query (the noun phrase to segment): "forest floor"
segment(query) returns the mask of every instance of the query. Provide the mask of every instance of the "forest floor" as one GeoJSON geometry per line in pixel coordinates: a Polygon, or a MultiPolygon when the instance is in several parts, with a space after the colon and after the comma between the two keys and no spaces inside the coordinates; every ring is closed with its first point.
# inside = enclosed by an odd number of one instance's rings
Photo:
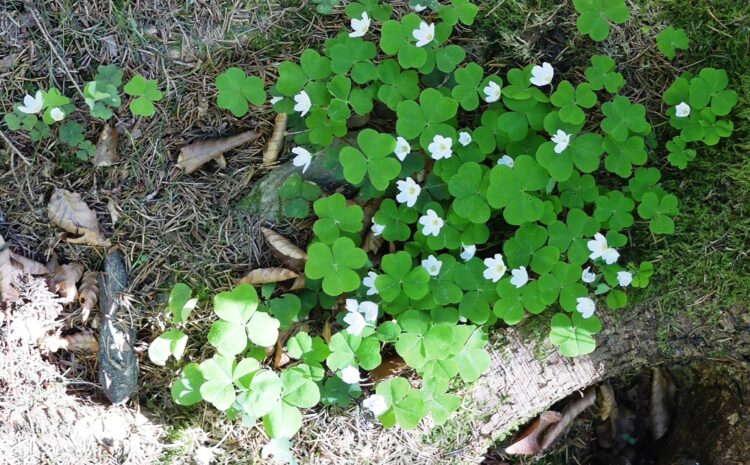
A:
{"type": "MultiPolygon", "coordinates": [[[[101,266],[103,251],[62,242],[47,219],[47,201],[56,187],[78,192],[98,212],[104,231],[124,253],[131,271],[129,287],[141,351],[163,328],[164,294],[178,281],[187,282],[206,302],[212,294],[230,288],[244,272],[273,261],[260,239],[260,226],[234,207],[265,172],[260,163],[263,146],[272,129],[274,113],[269,106],[238,120],[215,106],[214,77],[233,64],[269,83],[275,81],[275,65],[321,43],[344,23],[344,15],[318,16],[307,2],[251,0],[234,2],[165,0],[72,2],[61,0],[28,3],[0,0],[0,113],[5,113],[30,90],[54,85],[68,95],[92,77],[98,64],[116,64],[128,74],[137,73],[157,80],[165,95],[152,119],[134,119],[124,107],[115,115],[121,161],[115,166],[99,170],[79,161],[54,140],[36,144],[2,128],[13,148],[0,143],[0,232],[14,251],[44,262],[56,254],[68,261],[80,261],[93,271],[101,266]],[[195,140],[240,132],[257,128],[264,137],[228,155],[225,169],[212,164],[189,176],[173,167],[180,147],[195,140]],[[107,208],[110,204],[118,214],[115,222],[107,208]]],[[[675,235],[655,239],[642,224],[634,229],[628,256],[653,260],[657,269],[651,286],[636,299],[659,312],[665,333],[677,313],[711,325],[726,308],[737,305],[750,308],[750,31],[750,4],[733,0],[630,0],[631,20],[599,45],[575,35],[575,14],[569,2],[558,0],[481,0],[478,22],[459,39],[472,56],[501,75],[513,66],[551,61],[564,79],[579,80],[592,52],[612,55],[627,80],[625,94],[655,110],[665,109],[659,95],[680,72],[710,66],[726,69],[740,100],[732,115],[736,127],[733,136],[714,147],[699,147],[697,158],[684,172],[668,167],[665,152],[652,154],[663,174],[664,187],[681,198],[675,235]],[[658,53],[654,40],[655,34],[665,25],[685,28],[692,46],[671,63],[658,53]]],[[[160,441],[143,442],[152,449],[141,457],[121,457],[116,461],[190,463],[198,446],[215,446],[223,452],[218,459],[225,464],[257,456],[258,445],[266,441],[258,428],[237,428],[209,408],[182,409],[171,402],[168,387],[177,370],[151,365],[145,357],[140,364],[141,390],[131,408],[141,407],[155,427],[143,430],[160,441]]],[[[376,423],[354,411],[308,414],[297,448],[310,457],[310,463],[351,463],[342,458],[368,447],[372,463],[397,463],[404,447],[423,452],[424,463],[459,463],[471,411],[469,407],[446,426],[414,435],[396,431],[382,434],[376,423]]],[[[92,360],[60,356],[67,380],[59,395],[74,395],[88,406],[98,399],[92,360]]],[[[208,304],[196,309],[192,325],[196,335],[205,333],[212,319],[208,304]]],[[[275,225],[305,245],[310,224],[302,222],[275,225]]],[[[78,116],[92,142],[103,128],[99,122],[78,116]]],[[[66,327],[84,327],[79,311],[64,314],[66,327]]],[[[650,115],[658,135],[664,127],[664,110],[650,115]]],[[[49,463],[74,463],[52,450],[49,463]]],[[[186,351],[200,358],[202,348],[192,345],[186,351]]],[[[12,456],[0,446],[0,463],[12,456]]],[[[60,378],[48,373],[50,383],[60,383],[60,378]]]]}

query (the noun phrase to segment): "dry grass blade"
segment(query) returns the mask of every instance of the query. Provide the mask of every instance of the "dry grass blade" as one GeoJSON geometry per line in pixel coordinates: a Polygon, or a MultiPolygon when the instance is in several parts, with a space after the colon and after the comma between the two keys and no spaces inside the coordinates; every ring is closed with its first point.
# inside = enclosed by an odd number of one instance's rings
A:
{"type": "Polygon", "coordinates": [[[223,159],[223,154],[228,151],[244,144],[255,140],[260,135],[255,131],[248,131],[229,137],[196,142],[183,147],[180,152],[176,166],[184,170],[188,175],[192,173],[209,161],[216,160],[224,167],[225,163],[223,159]]]}
{"type": "Polygon", "coordinates": [[[72,243],[107,247],[111,245],[110,241],[102,234],[96,215],[83,201],[80,194],[61,189],[57,189],[53,194],[48,204],[48,215],[51,222],[68,232],[81,236],[75,239],[67,239],[72,243]]]}
{"type": "Polygon", "coordinates": [[[591,387],[584,391],[583,396],[572,401],[564,410],[562,419],[551,427],[547,432],[542,441],[541,445],[543,450],[549,448],[572,424],[578,415],[586,409],[594,404],[597,398],[596,389],[591,387]]]}
{"type": "Polygon", "coordinates": [[[274,130],[266,145],[263,155],[263,165],[267,167],[275,163],[282,148],[285,133],[287,126],[288,115],[285,113],[278,113],[275,118],[274,130]]]}
{"type": "Polygon", "coordinates": [[[54,271],[48,282],[50,291],[57,293],[60,297],[60,302],[66,304],[74,302],[77,298],[78,294],[76,285],[82,276],[84,271],[84,266],[80,263],[71,263],[62,266],[58,266],[54,271]]]}
{"type": "Polygon", "coordinates": [[[545,411],[523,432],[515,442],[505,449],[505,453],[512,455],[536,455],[541,449],[540,439],[545,430],[552,424],[559,422],[563,418],[560,413],[553,411],[545,411]]]}
{"type": "Polygon", "coordinates": [[[8,248],[1,234],[0,236],[0,302],[15,302],[19,297],[19,292],[12,286],[13,274],[13,270],[11,260],[11,252],[8,248]]]}
{"type": "Polygon", "coordinates": [[[11,263],[18,268],[29,274],[37,276],[46,274],[48,271],[46,266],[36,261],[14,253],[10,251],[11,259],[11,263]]]}
{"type": "Polygon", "coordinates": [[[283,268],[260,268],[250,272],[240,280],[240,282],[254,285],[258,285],[271,283],[275,283],[297,278],[299,274],[291,270],[283,268]]]}
{"type": "Polygon", "coordinates": [[[99,289],[97,281],[98,273],[90,271],[87,271],[83,276],[80,287],[78,300],[81,307],[81,318],[83,322],[86,322],[91,312],[95,307],[98,301],[98,295],[99,289]]]}
{"type": "Polygon", "coordinates": [[[98,139],[94,156],[92,162],[95,167],[102,167],[114,165],[118,160],[117,148],[117,132],[113,127],[106,123],[98,139]]]}
{"type": "Polygon", "coordinates": [[[272,253],[283,265],[298,272],[301,272],[308,257],[305,252],[283,236],[268,228],[260,228],[272,253]]]}
{"type": "Polygon", "coordinates": [[[674,383],[666,372],[661,368],[652,368],[652,382],[651,389],[650,410],[649,414],[650,418],[650,429],[651,435],[654,440],[658,440],[666,434],[671,420],[670,403],[670,393],[674,392],[674,383]]]}

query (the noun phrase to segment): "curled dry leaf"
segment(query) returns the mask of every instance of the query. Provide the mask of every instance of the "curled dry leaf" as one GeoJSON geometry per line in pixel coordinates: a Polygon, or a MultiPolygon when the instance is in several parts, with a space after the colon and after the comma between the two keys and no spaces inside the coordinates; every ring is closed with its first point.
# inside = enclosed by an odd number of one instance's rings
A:
{"type": "Polygon", "coordinates": [[[291,360],[284,348],[282,341],[282,336],[281,333],[275,345],[274,360],[274,364],[276,368],[280,368],[288,364],[291,360]]]}
{"type": "Polygon", "coordinates": [[[285,113],[278,113],[275,118],[274,129],[266,145],[263,155],[263,165],[267,167],[275,163],[283,145],[283,141],[287,125],[288,115],[285,113]]]}
{"type": "Polygon", "coordinates": [[[113,226],[116,224],[119,219],[120,215],[120,213],[117,209],[117,205],[113,199],[109,199],[107,206],[107,209],[110,214],[112,225],[113,226]]]}
{"type": "Polygon", "coordinates": [[[92,333],[85,331],[66,336],[53,335],[45,336],[40,344],[40,348],[45,351],[50,353],[59,351],[61,349],[78,352],[87,353],[96,353],[98,350],[98,342],[92,333]]]}
{"type": "Polygon", "coordinates": [[[308,255],[301,249],[283,236],[268,228],[260,228],[272,253],[283,265],[295,271],[300,272],[303,270],[308,255]]]}
{"type": "Polygon", "coordinates": [[[675,387],[671,377],[663,368],[652,368],[652,379],[650,409],[650,429],[651,435],[654,440],[658,440],[666,434],[671,418],[671,411],[670,409],[671,399],[674,395],[675,387]]]}
{"type": "Polygon", "coordinates": [[[505,453],[512,455],[536,455],[541,449],[540,438],[544,432],[551,424],[559,422],[563,417],[560,413],[553,411],[545,411],[528,427],[524,431],[515,442],[505,449],[505,453]]]}
{"type": "Polygon", "coordinates": [[[79,263],[71,263],[62,266],[58,266],[50,277],[48,283],[50,291],[57,293],[60,297],[60,302],[66,304],[71,303],[77,299],[78,294],[76,285],[82,276],[84,271],[83,265],[79,263]]]}
{"type": "Polygon", "coordinates": [[[10,251],[11,257],[11,263],[17,268],[22,270],[27,273],[35,276],[42,275],[46,274],[48,270],[46,266],[36,261],[14,253],[10,251]]]}
{"type": "Polygon", "coordinates": [[[371,231],[367,233],[364,239],[362,247],[369,255],[378,251],[384,242],[383,236],[376,235],[371,231]]]}
{"type": "Polygon", "coordinates": [[[7,246],[1,234],[0,236],[0,302],[15,302],[19,297],[19,292],[12,286],[13,276],[13,269],[11,261],[11,251],[7,246]]]}
{"type": "Polygon", "coordinates": [[[224,153],[239,146],[252,141],[258,138],[258,133],[254,131],[247,131],[236,135],[223,138],[195,142],[182,148],[176,166],[181,169],[184,169],[186,174],[192,173],[204,164],[211,160],[216,160],[223,167],[226,163],[223,157],[224,153]]]}
{"type": "Polygon", "coordinates": [[[615,399],[614,392],[612,387],[609,383],[605,383],[599,386],[599,391],[600,395],[599,402],[599,415],[601,420],[605,420],[609,418],[613,410],[617,408],[617,404],[615,399]]]}
{"type": "Polygon", "coordinates": [[[99,137],[96,146],[95,153],[92,162],[95,167],[101,167],[110,166],[114,164],[118,161],[118,157],[116,148],[117,144],[117,132],[113,127],[106,123],[99,137]]]}
{"type": "Polygon", "coordinates": [[[331,323],[329,319],[325,319],[327,320],[324,323],[323,331],[322,332],[322,336],[327,345],[328,344],[329,344],[331,340],[332,336],[332,332],[331,323]]]}
{"type": "Polygon", "coordinates": [[[83,201],[79,193],[73,193],[63,189],[57,189],[50,199],[48,206],[48,215],[51,222],[68,232],[81,237],[67,240],[72,243],[106,247],[111,245],[110,241],[102,234],[96,215],[83,201]]]}
{"type": "Polygon", "coordinates": [[[304,275],[300,275],[294,280],[288,290],[289,292],[299,290],[304,288],[306,283],[305,277],[304,275]]]}
{"type": "Polygon", "coordinates": [[[572,424],[578,415],[586,409],[594,404],[597,398],[596,389],[592,387],[588,387],[584,392],[582,396],[573,400],[572,402],[568,404],[564,410],[562,419],[549,428],[542,441],[541,445],[543,450],[549,448],[572,424]]]}
{"type": "Polygon", "coordinates": [[[245,283],[254,285],[258,285],[279,282],[297,278],[299,274],[291,270],[283,268],[259,268],[261,269],[256,269],[250,272],[240,280],[240,283],[245,283]]]}
{"type": "Polygon", "coordinates": [[[83,276],[80,287],[78,300],[81,307],[81,318],[83,322],[86,322],[91,312],[95,307],[98,301],[98,297],[99,289],[97,281],[99,273],[88,271],[83,276]]]}

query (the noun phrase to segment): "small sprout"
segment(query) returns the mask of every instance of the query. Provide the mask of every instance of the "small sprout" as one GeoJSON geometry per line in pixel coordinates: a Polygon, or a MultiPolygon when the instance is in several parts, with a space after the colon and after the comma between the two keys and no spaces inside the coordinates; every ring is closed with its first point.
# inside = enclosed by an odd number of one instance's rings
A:
{"type": "Polygon", "coordinates": [[[158,89],[156,80],[151,79],[147,80],[142,76],[136,75],[125,85],[123,89],[125,93],[135,98],[130,103],[129,107],[133,115],[138,116],[152,116],[155,112],[154,102],[161,100],[163,95],[158,89]]]}

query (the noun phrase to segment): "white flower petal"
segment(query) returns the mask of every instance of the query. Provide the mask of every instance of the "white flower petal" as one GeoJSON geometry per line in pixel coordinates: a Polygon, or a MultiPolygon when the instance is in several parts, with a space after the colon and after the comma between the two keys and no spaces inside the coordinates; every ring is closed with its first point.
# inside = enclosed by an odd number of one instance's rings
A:
{"type": "Polygon", "coordinates": [[[428,151],[433,159],[437,160],[450,158],[452,155],[452,144],[453,142],[451,138],[446,137],[436,134],[433,138],[432,142],[428,146],[428,151]]]}
{"type": "Polygon", "coordinates": [[[594,313],[596,309],[596,306],[594,301],[588,297],[578,297],[577,300],[576,310],[579,312],[584,319],[590,318],[594,313]]]}
{"type": "Polygon", "coordinates": [[[65,118],[65,114],[59,107],[55,107],[50,110],[50,116],[53,120],[57,122],[61,121],[65,118]]]}
{"type": "Polygon", "coordinates": [[[404,161],[406,157],[411,151],[411,147],[407,140],[399,136],[397,139],[396,147],[394,151],[395,154],[400,161],[404,161]]]}
{"type": "Polygon", "coordinates": [[[351,27],[353,31],[349,33],[349,37],[361,37],[365,35],[369,29],[371,22],[367,12],[363,12],[361,18],[353,18],[351,21],[351,27]]]}
{"type": "Polygon", "coordinates": [[[417,40],[416,47],[422,47],[428,44],[434,40],[435,36],[435,25],[433,24],[422,21],[418,29],[415,29],[412,33],[413,37],[417,40]]]}
{"type": "Polygon", "coordinates": [[[296,147],[292,149],[292,153],[297,155],[293,160],[293,165],[298,167],[302,167],[302,171],[304,174],[309,167],[311,163],[312,159],[312,154],[307,150],[301,147],[296,147]]]}
{"type": "Polygon", "coordinates": [[[360,376],[360,372],[358,368],[353,366],[349,366],[341,370],[341,377],[344,382],[348,384],[358,384],[361,380],[360,376]]]}
{"type": "Polygon", "coordinates": [[[388,410],[388,406],[386,400],[383,396],[378,394],[374,394],[369,397],[363,401],[363,406],[372,412],[376,416],[380,416],[388,410]]]}
{"type": "Polygon", "coordinates": [[[468,146],[472,141],[472,135],[467,132],[463,131],[459,133],[459,143],[463,146],[468,146]]]}
{"type": "Polygon", "coordinates": [[[442,262],[433,255],[429,255],[427,259],[422,260],[421,266],[426,269],[429,275],[434,277],[439,275],[442,266],[442,262]]]}
{"type": "Polygon", "coordinates": [[[414,206],[421,192],[421,187],[410,177],[405,178],[407,179],[397,181],[397,186],[399,193],[396,197],[397,202],[406,204],[410,208],[414,206]]]}
{"type": "Polygon", "coordinates": [[[555,153],[560,154],[565,150],[566,150],[570,142],[571,136],[572,135],[568,134],[561,130],[557,130],[556,134],[551,137],[551,141],[556,144],[554,148],[555,153]]]}
{"type": "Polygon", "coordinates": [[[485,101],[488,103],[493,103],[498,101],[501,97],[502,93],[502,89],[497,83],[493,81],[489,81],[488,85],[482,89],[485,96],[485,101]]]}
{"type": "Polygon", "coordinates": [[[311,109],[312,103],[309,96],[306,91],[302,90],[298,94],[294,96],[295,105],[294,107],[294,111],[300,112],[300,116],[304,117],[309,111],[311,109]]]}
{"type": "Polygon", "coordinates": [[[509,282],[517,288],[521,288],[528,282],[529,278],[528,273],[524,265],[519,267],[519,268],[511,270],[512,277],[509,282]]]}
{"type": "Polygon", "coordinates": [[[590,267],[586,267],[583,271],[581,277],[582,281],[585,283],[589,284],[594,282],[596,278],[596,274],[592,272],[590,267]]]}
{"type": "Polygon", "coordinates": [[[534,85],[539,87],[547,85],[551,83],[553,79],[554,75],[554,71],[552,67],[549,63],[545,62],[540,66],[537,65],[532,68],[530,82],[534,85]]]}
{"type": "Polygon", "coordinates": [[[504,155],[497,161],[497,165],[504,165],[513,168],[514,164],[514,159],[508,155],[504,155]]]}
{"type": "Polygon", "coordinates": [[[484,263],[486,267],[483,273],[484,278],[493,281],[491,282],[496,282],[500,280],[506,272],[507,268],[504,262],[503,258],[501,254],[495,254],[494,257],[484,259],[484,263]]]}
{"type": "Polygon", "coordinates": [[[686,103],[682,102],[676,106],[675,109],[675,116],[679,118],[689,117],[691,111],[691,107],[686,103]]]}
{"type": "Polygon", "coordinates": [[[422,230],[422,234],[426,236],[432,235],[437,237],[444,224],[444,220],[438,216],[436,212],[432,209],[428,209],[425,215],[419,218],[418,223],[423,226],[422,230]]]}
{"type": "Polygon", "coordinates": [[[618,283],[621,287],[625,287],[629,286],[632,282],[633,277],[632,273],[625,271],[619,271],[616,276],[618,283]]]}
{"type": "Polygon", "coordinates": [[[474,257],[474,256],[476,252],[476,245],[464,245],[462,242],[462,251],[460,254],[460,258],[465,261],[467,261],[474,257]]]}

